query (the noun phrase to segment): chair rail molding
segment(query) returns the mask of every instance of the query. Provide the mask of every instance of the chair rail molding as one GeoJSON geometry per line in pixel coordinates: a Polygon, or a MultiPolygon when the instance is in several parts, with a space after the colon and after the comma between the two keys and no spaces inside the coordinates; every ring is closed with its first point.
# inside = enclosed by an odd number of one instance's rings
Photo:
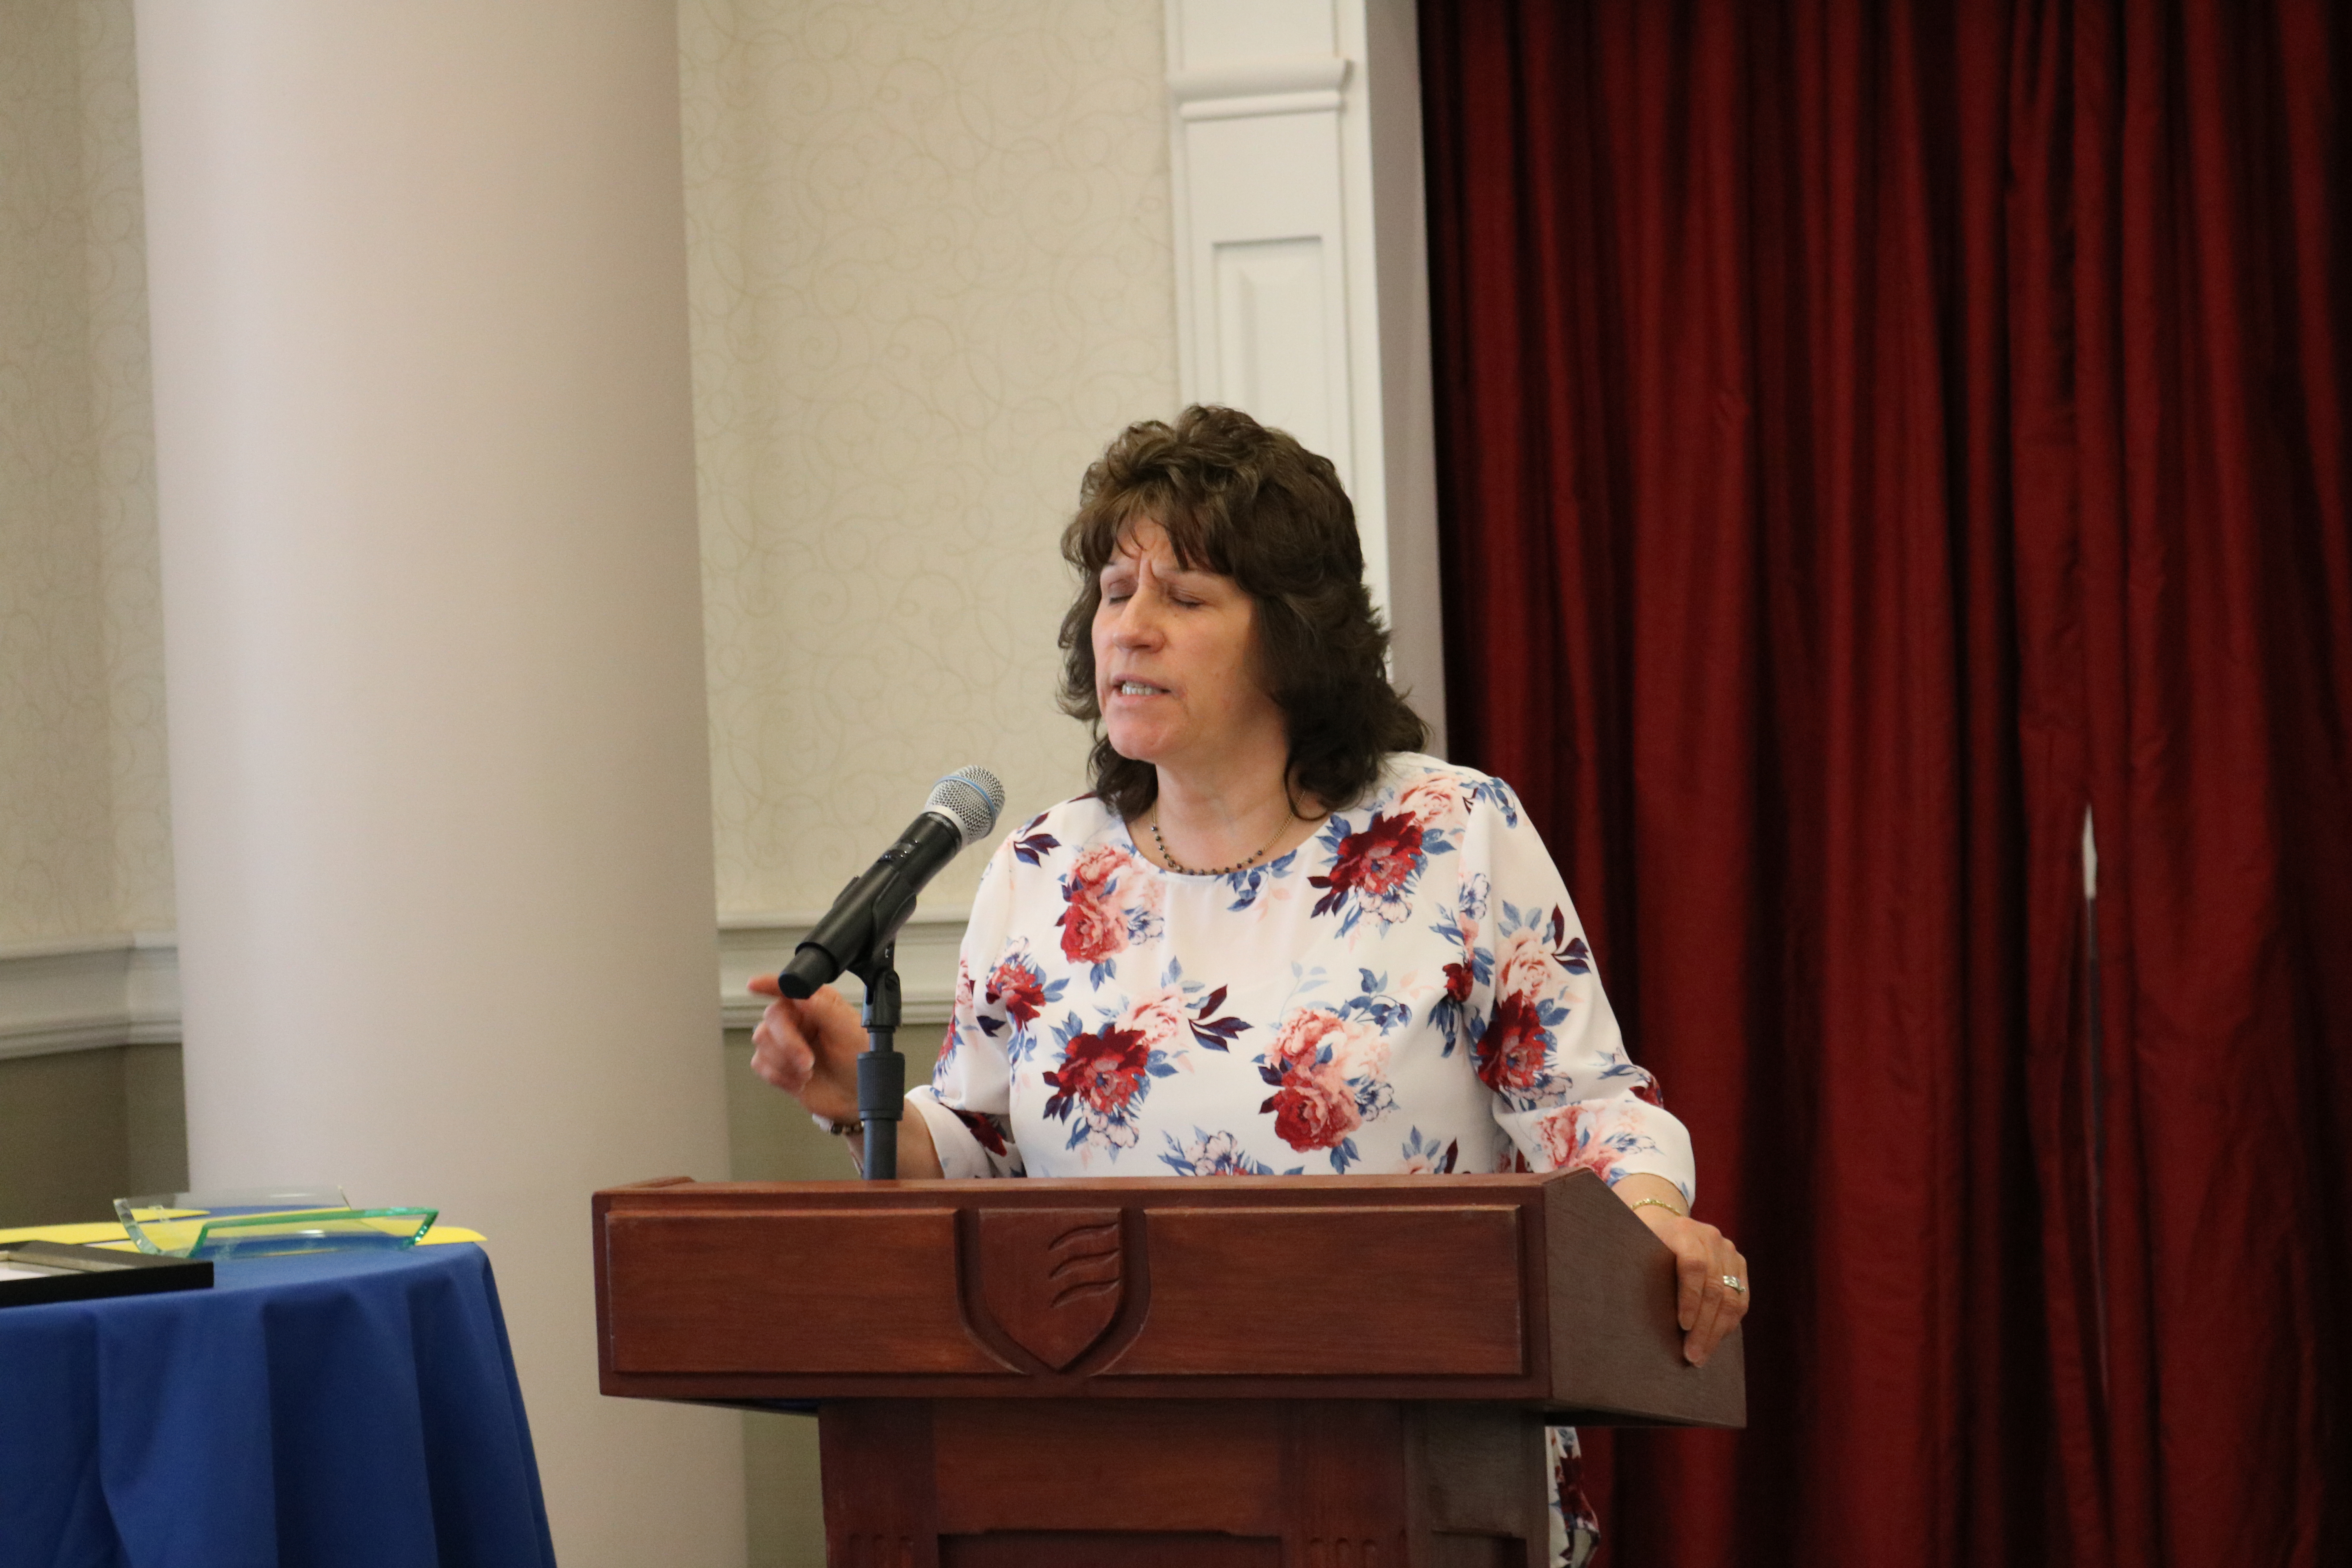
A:
{"type": "Polygon", "coordinates": [[[0,944],[0,1058],[140,1044],[177,1043],[181,1036],[176,942],[172,933],[130,933],[0,944]]]}
{"type": "MultiPolygon", "coordinates": [[[[113,934],[0,944],[0,1059],[138,1044],[177,1044],[182,1038],[177,946],[173,932],[113,934]]],[[[719,918],[717,982],[725,1028],[740,1030],[756,1025],[765,1003],[747,990],[752,974],[777,972],[824,913],[820,910],[728,915],[719,918]]],[[[944,1027],[951,1013],[965,915],[961,910],[919,910],[898,937],[898,956],[902,979],[904,1024],[910,1028],[944,1027]]],[[[839,988],[853,1004],[862,1001],[862,986],[845,976],[839,988]]]]}
{"type": "MultiPolygon", "coordinates": [[[[825,911],[811,910],[765,914],[722,915],[719,922],[720,996],[724,1026],[730,1030],[756,1026],[767,1003],[747,990],[753,974],[778,973],[825,911]]],[[[902,1024],[905,1028],[945,1026],[951,1014],[957,983],[957,966],[967,919],[964,910],[939,911],[919,908],[897,938],[897,961],[902,987],[902,1024]]],[[[863,987],[854,977],[844,975],[836,985],[848,1001],[863,1005],[863,987]]]]}
{"type": "Polygon", "coordinates": [[[1184,401],[1237,406],[1331,458],[1355,505],[1371,592],[1393,629],[1392,671],[1434,729],[1433,749],[1444,752],[1444,670],[1416,25],[1413,0],[1171,0],[1166,11],[1181,386],[1184,401]]]}

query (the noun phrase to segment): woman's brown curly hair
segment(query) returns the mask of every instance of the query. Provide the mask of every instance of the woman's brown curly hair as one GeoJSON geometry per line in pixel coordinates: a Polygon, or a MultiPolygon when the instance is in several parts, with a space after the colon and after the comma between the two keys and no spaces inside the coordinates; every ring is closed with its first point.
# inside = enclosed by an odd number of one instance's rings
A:
{"type": "Polygon", "coordinates": [[[1154,766],[1117,753],[1102,731],[1091,628],[1100,598],[1100,575],[1129,526],[1146,519],[1161,526],[1182,566],[1230,576],[1255,603],[1254,666],[1286,720],[1293,807],[1304,795],[1328,809],[1343,809],[1370,791],[1386,754],[1425,745],[1428,727],[1387,679],[1388,636],[1364,584],[1362,552],[1350,504],[1331,462],[1235,409],[1196,405],[1183,410],[1173,426],[1155,420],[1135,423],[1112,442],[1082,479],[1078,510],[1062,535],[1062,554],[1080,574],[1079,592],[1060,626],[1059,643],[1066,654],[1061,706],[1096,729],[1090,762],[1095,793],[1130,820],[1153,804],[1158,782],[1154,766]]]}

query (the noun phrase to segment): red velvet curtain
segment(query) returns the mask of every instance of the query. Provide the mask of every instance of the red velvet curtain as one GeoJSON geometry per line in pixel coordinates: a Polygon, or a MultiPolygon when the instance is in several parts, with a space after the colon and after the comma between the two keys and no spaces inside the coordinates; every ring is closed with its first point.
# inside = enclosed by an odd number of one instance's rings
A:
{"type": "Polygon", "coordinates": [[[1453,752],[1517,784],[1567,871],[1629,1034],[1698,1142],[1702,1205],[1753,1260],[1748,1434],[1624,1434],[1594,1443],[1589,1475],[1616,1564],[2325,1564],[2352,1562],[2352,211],[2346,112],[2352,10],[2339,0],[1422,0],[1453,752]],[[2099,994],[2090,995],[2081,847],[2086,806],[2097,824],[2099,994]]]}

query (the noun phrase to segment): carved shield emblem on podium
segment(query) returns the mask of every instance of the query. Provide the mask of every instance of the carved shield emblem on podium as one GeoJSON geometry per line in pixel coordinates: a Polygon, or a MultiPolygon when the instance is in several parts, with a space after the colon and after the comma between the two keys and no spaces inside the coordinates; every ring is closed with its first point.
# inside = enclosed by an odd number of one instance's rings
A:
{"type": "Polygon", "coordinates": [[[977,1215],[981,1295],[988,1310],[1005,1335],[1055,1372],[1065,1369],[1098,1341],[1118,1314],[1124,1297],[1126,1276],[1119,1211],[1116,1209],[989,1209],[977,1215]]]}

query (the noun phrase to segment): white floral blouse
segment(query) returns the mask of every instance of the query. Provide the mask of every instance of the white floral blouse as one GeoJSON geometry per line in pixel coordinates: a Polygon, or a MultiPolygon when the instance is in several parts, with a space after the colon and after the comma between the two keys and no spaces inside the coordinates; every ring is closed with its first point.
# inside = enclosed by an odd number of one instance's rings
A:
{"type": "Polygon", "coordinates": [[[1288,856],[1223,877],[1167,872],[1139,854],[1123,821],[1093,795],[1063,802],[1011,834],[986,867],[963,942],[953,1017],[931,1085],[910,1092],[950,1177],[1345,1173],[1401,1173],[1590,1167],[1612,1183],[1636,1172],[1662,1175],[1692,1197],[1696,1175],[1686,1131],[1661,1104],[1651,1076],[1629,1059],[1560,875],[1507,785],[1472,770],[1407,752],[1390,757],[1372,792],[1288,856]]]}
{"type": "MultiPolygon", "coordinates": [[[[1473,1172],[1589,1167],[1608,1180],[1657,1173],[1696,1197],[1688,1133],[1664,1107],[1651,1076],[1630,1060],[1560,875],[1507,784],[1420,754],[1391,756],[1369,796],[1273,864],[1223,876],[1170,873],[1139,855],[1122,820],[1091,795],[1054,806],[1005,839],[986,867],[963,942],[953,1015],[931,1086],[911,1091],[949,1177],[1473,1172]]],[[[1567,1566],[1588,1561],[1600,1531],[1580,1489],[1574,1432],[1549,1433],[1553,1478],[1550,1561],[1567,1566]]]]}

